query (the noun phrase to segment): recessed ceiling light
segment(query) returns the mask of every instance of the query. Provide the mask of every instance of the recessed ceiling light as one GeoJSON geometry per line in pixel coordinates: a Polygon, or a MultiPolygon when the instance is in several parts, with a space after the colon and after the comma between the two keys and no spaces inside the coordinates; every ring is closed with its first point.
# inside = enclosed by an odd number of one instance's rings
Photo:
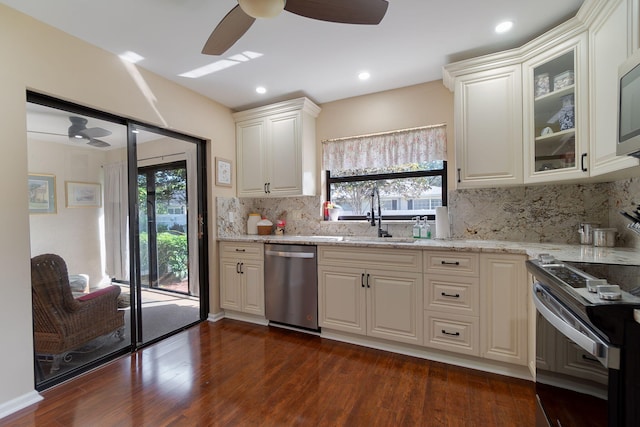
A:
{"type": "Polygon", "coordinates": [[[370,73],[365,71],[360,73],[359,72],[358,78],[361,80],[366,80],[370,78],[370,73]]]}
{"type": "Polygon", "coordinates": [[[263,94],[267,92],[266,88],[261,86],[259,86],[256,88],[256,92],[260,94],[263,94]]]}
{"type": "Polygon", "coordinates": [[[499,23],[495,28],[495,32],[498,33],[504,33],[510,30],[513,26],[513,22],[511,21],[506,21],[499,23]]]}
{"type": "Polygon", "coordinates": [[[145,58],[140,55],[134,52],[131,51],[127,51],[119,55],[120,58],[124,60],[134,64],[139,62],[143,60],[145,58]]]}

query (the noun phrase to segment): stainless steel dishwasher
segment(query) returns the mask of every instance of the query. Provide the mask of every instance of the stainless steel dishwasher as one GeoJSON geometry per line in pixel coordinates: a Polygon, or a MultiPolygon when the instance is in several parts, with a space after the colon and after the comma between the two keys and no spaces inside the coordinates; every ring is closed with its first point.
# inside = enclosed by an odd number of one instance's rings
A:
{"type": "Polygon", "coordinates": [[[317,268],[317,246],[281,244],[265,244],[265,260],[264,275],[265,283],[265,304],[266,318],[270,321],[314,330],[318,330],[317,268]]]}

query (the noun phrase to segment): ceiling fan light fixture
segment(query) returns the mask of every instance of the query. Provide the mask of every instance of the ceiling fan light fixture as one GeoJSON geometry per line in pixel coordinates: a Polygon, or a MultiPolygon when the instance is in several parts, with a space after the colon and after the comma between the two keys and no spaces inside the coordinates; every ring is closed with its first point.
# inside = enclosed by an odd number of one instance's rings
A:
{"type": "Polygon", "coordinates": [[[248,15],[254,18],[272,18],[283,12],[286,0],[237,0],[242,10],[248,15]]]}

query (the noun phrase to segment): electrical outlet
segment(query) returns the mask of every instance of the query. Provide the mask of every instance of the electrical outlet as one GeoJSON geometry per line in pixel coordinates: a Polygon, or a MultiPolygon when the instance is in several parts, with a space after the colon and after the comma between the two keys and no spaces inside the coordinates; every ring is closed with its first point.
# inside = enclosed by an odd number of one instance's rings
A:
{"type": "Polygon", "coordinates": [[[233,222],[235,218],[234,217],[234,212],[230,211],[229,213],[228,211],[228,220],[231,222],[233,222]]]}

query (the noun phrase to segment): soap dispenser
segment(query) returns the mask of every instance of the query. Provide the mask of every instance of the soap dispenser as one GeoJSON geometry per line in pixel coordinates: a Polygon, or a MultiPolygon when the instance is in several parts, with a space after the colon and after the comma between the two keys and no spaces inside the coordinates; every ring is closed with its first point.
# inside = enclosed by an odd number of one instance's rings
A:
{"type": "Polygon", "coordinates": [[[422,236],[422,238],[431,239],[432,236],[431,229],[430,225],[427,222],[427,217],[426,215],[423,219],[424,229],[423,227],[424,232],[422,236]]]}
{"type": "Polygon", "coordinates": [[[418,216],[413,218],[414,222],[413,229],[412,235],[413,233],[413,238],[420,238],[421,236],[421,232],[419,220],[419,218],[418,216]]]}

